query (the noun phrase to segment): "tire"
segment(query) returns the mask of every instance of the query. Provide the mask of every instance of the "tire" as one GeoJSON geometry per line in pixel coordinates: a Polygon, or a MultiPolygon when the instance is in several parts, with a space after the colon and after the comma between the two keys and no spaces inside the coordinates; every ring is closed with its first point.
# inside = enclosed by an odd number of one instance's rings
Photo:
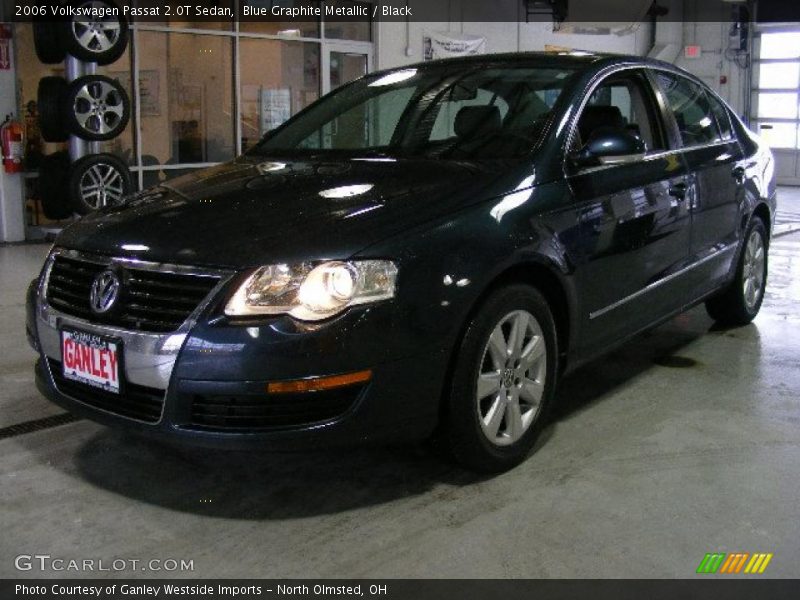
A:
{"type": "Polygon", "coordinates": [[[35,51],[38,59],[45,64],[55,64],[63,62],[66,56],[66,52],[60,40],[60,34],[62,23],[53,21],[37,20],[32,21],[32,28],[35,51]]]}
{"type": "Polygon", "coordinates": [[[39,170],[38,184],[39,196],[44,214],[48,219],[59,220],[73,216],[73,211],[66,190],[66,186],[69,169],[70,160],[67,152],[57,152],[43,157],[39,170]]]}
{"type": "Polygon", "coordinates": [[[127,93],[118,81],[102,75],[89,75],[78,78],[68,85],[63,106],[65,123],[68,131],[83,139],[91,141],[105,141],[115,138],[123,132],[130,118],[130,103],[127,93]]]}
{"type": "Polygon", "coordinates": [[[105,206],[120,204],[123,198],[133,190],[131,172],[127,165],[119,158],[111,154],[92,154],[84,157],[75,162],[69,170],[68,187],[72,208],[79,214],[84,215],[105,206]]]}
{"type": "Polygon", "coordinates": [[[558,356],[556,329],[552,313],[545,298],[533,287],[515,284],[497,290],[487,299],[470,319],[456,354],[451,383],[445,401],[445,412],[443,424],[445,441],[456,460],[470,469],[482,472],[500,472],[514,467],[527,457],[543,426],[557,384],[558,356]],[[507,350],[515,324],[527,332],[510,356],[507,350]],[[533,353],[530,364],[519,366],[519,357],[524,357],[526,348],[533,353]],[[502,343],[489,343],[493,337],[502,343]],[[486,383],[478,385],[479,378],[486,383]]]}
{"type": "Polygon", "coordinates": [[[81,19],[74,17],[66,19],[60,24],[60,38],[63,48],[70,54],[80,60],[105,65],[112,63],[119,59],[127,47],[129,34],[127,21],[124,17],[120,16],[121,12],[117,4],[109,0],[78,0],[69,3],[70,7],[77,8],[90,7],[108,9],[117,9],[118,16],[109,16],[103,19],[97,18],[81,19]]]}
{"type": "Polygon", "coordinates": [[[724,291],[706,301],[706,308],[709,315],[720,324],[730,326],[741,326],[750,323],[758,313],[764,298],[768,269],[768,251],[769,241],[765,225],[759,217],[753,217],[746,231],[734,279],[724,291]]]}
{"type": "Polygon", "coordinates": [[[39,79],[37,94],[37,106],[39,125],[42,138],[48,142],[65,142],[69,137],[64,125],[63,108],[68,86],[64,78],[55,76],[49,76],[39,79]]]}

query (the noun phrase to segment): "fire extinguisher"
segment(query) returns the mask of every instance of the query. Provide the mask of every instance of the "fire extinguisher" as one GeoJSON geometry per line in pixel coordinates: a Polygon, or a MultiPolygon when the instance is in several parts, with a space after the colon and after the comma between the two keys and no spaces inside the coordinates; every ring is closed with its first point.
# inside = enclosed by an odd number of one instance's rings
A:
{"type": "Polygon", "coordinates": [[[6,173],[17,173],[23,170],[24,135],[22,125],[17,121],[11,119],[11,115],[8,115],[2,125],[0,125],[0,138],[2,142],[2,149],[3,165],[6,173]]]}

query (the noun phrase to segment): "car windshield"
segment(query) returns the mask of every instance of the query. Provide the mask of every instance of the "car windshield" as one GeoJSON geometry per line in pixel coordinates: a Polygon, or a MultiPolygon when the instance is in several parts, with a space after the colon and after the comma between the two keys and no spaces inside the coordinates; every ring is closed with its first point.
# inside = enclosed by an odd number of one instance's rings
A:
{"type": "Polygon", "coordinates": [[[266,136],[251,152],[260,155],[296,154],[313,156],[324,155],[458,159],[516,158],[528,155],[537,147],[552,108],[573,70],[562,68],[504,67],[471,65],[455,69],[451,66],[400,69],[364,77],[328,95],[266,136]]]}

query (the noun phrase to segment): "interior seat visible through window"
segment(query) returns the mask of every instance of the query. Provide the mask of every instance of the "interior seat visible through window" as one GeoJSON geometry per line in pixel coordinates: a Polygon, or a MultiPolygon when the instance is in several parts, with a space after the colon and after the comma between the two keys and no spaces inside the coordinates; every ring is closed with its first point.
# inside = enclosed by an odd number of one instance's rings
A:
{"type": "Polygon", "coordinates": [[[495,106],[465,106],[459,109],[454,122],[454,132],[457,137],[463,139],[471,139],[491,134],[501,129],[502,123],[501,115],[499,107],[495,106]]]}
{"type": "Polygon", "coordinates": [[[620,75],[614,75],[595,89],[588,101],[578,122],[577,135],[573,143],[573,150],[577,150],[586,143],[594,131],[601,127],[612,127],[626,130],[644,141],[648,151],[665,148],[663,134],[656,118],[651,91],[648,82],[641,72],[626,72],[620,75]]]}
{"type": "Polygon", "coordinates": [[[585,109],[579,122],[579,134],[583,140],[588,140],[591,136],[593,132],[602,127],[610,127],[622,129],[627,125],[619,107],[615,106],[597,106],[589,105],[585,109]]]}

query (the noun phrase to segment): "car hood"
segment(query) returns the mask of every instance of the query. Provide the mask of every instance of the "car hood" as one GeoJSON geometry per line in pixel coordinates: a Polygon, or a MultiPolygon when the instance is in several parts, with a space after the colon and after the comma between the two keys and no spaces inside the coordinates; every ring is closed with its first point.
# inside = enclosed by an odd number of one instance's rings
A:
{"type": "Polygon", "coordinates": [[[160,262],[240,268],[273,262],[286,262],[331,258],[347,258],[374,243],[475,202],[505,193],[519,183],[513,164],[494,162],[465,162],[376,158],[332,161],[286,160],[242,157],[231,162],[196,172],[139,194],[122,207],[110,207],[88,215],[65,230],[56,242],[59,246],[96,253],[160,262]]]}

